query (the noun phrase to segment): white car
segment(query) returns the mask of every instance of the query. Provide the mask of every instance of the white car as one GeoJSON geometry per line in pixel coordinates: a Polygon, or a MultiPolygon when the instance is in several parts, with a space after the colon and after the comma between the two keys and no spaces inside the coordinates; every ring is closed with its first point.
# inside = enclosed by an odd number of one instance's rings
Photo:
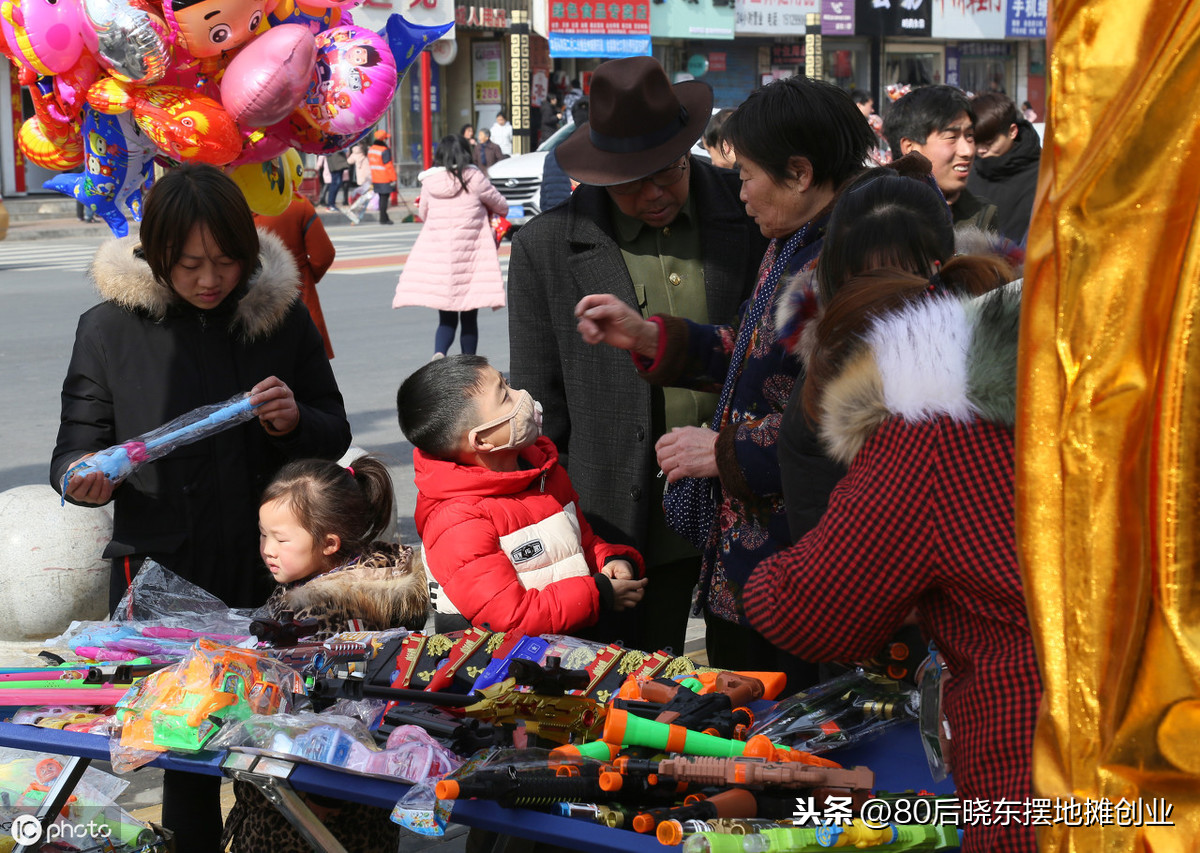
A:
{"type": "MultiPolygon", "coordinates": [[[[488,174],[491,181],[510,204],[507,219],[517,227],[542,211],[541,200],[541,189],[545,157],[556,147],[574,132],[575,125],[569,122],[541,143],[535,151],[503,159],[489,167],[488,174]]],[[[710,158],[700,139],[691,148],[691,155],[709,162],[710,158]]],[[[719,110],[714,107],[713,114],[719,110]]]]}

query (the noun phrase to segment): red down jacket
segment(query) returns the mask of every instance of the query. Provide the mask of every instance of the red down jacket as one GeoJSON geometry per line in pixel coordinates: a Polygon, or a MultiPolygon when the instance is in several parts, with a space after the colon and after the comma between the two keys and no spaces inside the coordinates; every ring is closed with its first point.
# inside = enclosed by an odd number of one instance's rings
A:
{"type": "Polygon", "coordinates": [[[527,634],[564,633],[596,623],[601,607],[598,589],[592,575],[611,558],[629,559],[640,576],[643,570],[642,558],[632,547],[608,544],[597,537],[578,508],[579,500],[565,471],[558,464],[558,452],[553,442],[543,435],[520,456],[528,468],[512,472],[498,472],[434,458],[414,449],[415,481],[419,491],[415,515],[416,529],[423,543],[427,570],[441,586],[442,595],[475,626],[486,623],[495,631],[519,630],[527,634]]]}

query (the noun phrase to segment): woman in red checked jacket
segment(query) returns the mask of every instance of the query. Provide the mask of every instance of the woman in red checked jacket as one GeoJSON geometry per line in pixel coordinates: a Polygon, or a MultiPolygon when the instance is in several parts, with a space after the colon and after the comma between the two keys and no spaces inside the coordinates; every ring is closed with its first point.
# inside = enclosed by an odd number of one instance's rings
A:
{"type": "MultiPolygon", "coordinates": [[[[813,661],[853,661],[872,657],[915,608],[921,628],[943,654],[951,675],[943,696],[953,744],[952,771],[962,799],[1026,802],[1031,796],[1030,764],[1035,716],[1041,689],[1015,548],[1013,496],[1016,362],[1020,283],[1002,286],[1009,268],[996,258],[956,257],[927,278],[890,269],[856,276],[838,288],[800,338],[798,348],[806,361],[805,411],[831,456],[849,466],[817,527],[790,548],[762,562],[751,575],[744,593],[746,613],[754,627],[779,647],[813,661]],[[962,295],[997,287],[977,297],[962,295]]],[[[967,827],[963,851],[1034,851],[1034,829],[1015,825],[967,827]]],[[[826,251],[837,230],[835,212],[826,251]]]]}

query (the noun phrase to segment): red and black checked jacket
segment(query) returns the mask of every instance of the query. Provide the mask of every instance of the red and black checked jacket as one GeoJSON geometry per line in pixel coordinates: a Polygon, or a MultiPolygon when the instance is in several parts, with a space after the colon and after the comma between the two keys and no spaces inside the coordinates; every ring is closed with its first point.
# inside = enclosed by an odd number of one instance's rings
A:
{"type": "MultiPolygon", "coordinates": [[[[943,699],[953,736],[953,774],[962,800],[986,800],[990,816],[1002,799],[1019,815],[1031,796],[1030,768],[1034,725],[1041,690],[1015,549],[1012,408],[1019,313],[1019,286],[992,293],[970,309],[954,300],[923,301],[878,322],[859,358],[826,386],[823,397],[823,438],[836,455],[850,460],[849,471],[833,492],[819,525],[790,549],[759,564],[743,594],[751,623],[775,644],[808,660],[855,661],[873,656],[915,606],[924,632],[944,654],[952,675],[943,699]]],[[[964,851],[1034,851],[1034,829],[1013,819],[1002,825],[967,825],[964,851]]]]}
{"type": "MultiPolygon", "coordinates": [[[[759,564],[745,592],[746,611],[756,628],[781,647],[808,660],[852,661],[872,657],[916,605],[923,630],[944,654],[952,674],[944,700],[954,742],[954,778],[962,799],[1025,800],[1031,797],[1030,756],[1040,686],[1016,556],[1013,514],[1013,438],[1007,427],[982,422],[958,423],[946,416],[915,424],[893,416],[868,439],[832,496],[820,525],[792,548],[759,564]]],[[[1034,851],[1032,827],[967,828],[964,851],[1034,851]]]]}

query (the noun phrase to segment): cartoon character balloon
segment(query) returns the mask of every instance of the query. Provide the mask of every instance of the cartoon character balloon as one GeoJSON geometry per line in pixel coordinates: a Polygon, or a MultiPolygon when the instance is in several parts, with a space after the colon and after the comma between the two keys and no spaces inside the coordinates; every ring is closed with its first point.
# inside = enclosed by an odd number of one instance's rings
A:
{"type": "Polygon", "coordinates": [[[115,236],[127,236],[128,227],[123,207],[129,211],[138,222],[141,218],[143,194],[152,180],[153,149],[138,130],[129,114],[117,116],[107,115],[90,108],[85,110],[83,125],[84,171],[82,175],[59,175],[45,182],[44,186],[73,197],[82,203],[94,206],[98,215],[107,222],[115,236]]]}
{"type": "Polygon", "coordinates": [[[260,163],[251,163],[239,166],[229,171],[230,176],[243,192],[250,207],[256,213],[267,216],[281,215],[288,207],[303,175],[303,167],[299,153],[292,148],[283,154],[260,163]]]}
{"type": "Polygon", "coordinates": [[[165,0],[163,10],[175,31],[178,44],[196,58],[214,58],[247,42],[256,35],[266,13],[269,0],[165,0]]]}
{"type": "Polygon", "coordinates": [[[376,33],[357,26],[341,26],[326,31],[316,36],[317,58],[301,109],[317,128],[327,135],[349,135],[356,134],[373,125],[386,110],[390,103],[397,84],[396,64],[389,45],[376,33]]]}
{"type": "Polygon", "coordinates": [[[294,0],[281,0],[267,18],[272,27],[284,24],[296,24],[304,26],[314,35],[342,23],[343,13],[342,6],[351,6],[354,2],[342,4],[326,4],[307,2],[299,3],[294,0]]]}
{"type": "Polygon", "coordinates": [[[286,24],[272,28],[244,47],[228,65],[220,85],[222,104],[231,117],[243,128],[265,127],[282,121],[298,106],[307,86],[308,75],[316,60],[316,43],[313,35],[305,26],[286,24]]]}
{"type": "Polygon", "coordinates": [[[83,51],[81,32],[83,16],[79,0],[4,0],[0,5],[0,29],[14,59],[43,75],[52,75],[66,71],[77,63],[83,51]]]}

